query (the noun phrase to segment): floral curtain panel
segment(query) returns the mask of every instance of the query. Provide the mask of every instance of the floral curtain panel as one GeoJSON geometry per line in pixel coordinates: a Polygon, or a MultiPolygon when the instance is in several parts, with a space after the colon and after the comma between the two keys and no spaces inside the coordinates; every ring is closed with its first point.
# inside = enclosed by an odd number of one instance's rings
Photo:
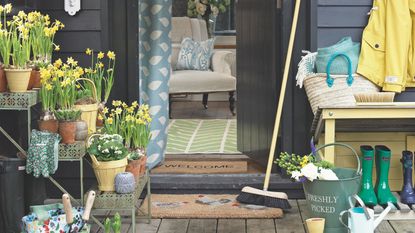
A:
{"type": "Polygon", "coordinates": [[[154,167],[164,160],[164,156],[167,142],[167,128],[169,119],[168,114],[169,89],[168,84],[171,72],[170,55],[171,57],[171,40],[170,36],[171,28],[171,18],[172,0],[140,0],[139,31],[140,93],[140,102],[150,105],[150,113],[153,119],[151,126],[151,140],[147,148],[147,164],[150,169],[154,167]]]}

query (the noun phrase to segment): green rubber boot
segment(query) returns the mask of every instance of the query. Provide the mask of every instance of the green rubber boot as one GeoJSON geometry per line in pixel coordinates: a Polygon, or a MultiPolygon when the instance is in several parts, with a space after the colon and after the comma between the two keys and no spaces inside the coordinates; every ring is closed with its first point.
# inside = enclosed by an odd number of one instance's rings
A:
{"type": "Polygon", "coordinates": [[[358,195],[363,201],[366,206],[373,207],[377,205],[377,198],[373,187],[372,174],[373,170],[374,150],[372,146],[365,145],[361,145],[360,149],[362,153],[361,161],[362,167],[362,180],[361,189],[358,195]]]}
{"type": "Polygon", "coordinates": [[[388,179],[390,163],[391,153],[390,149],[385,146],[381,145],[379,146],[375,146],[376,156],[376,165],[377,179],[376,192],[378,200],[379,205],[387,205],[388,202],[393,202],[391,203],[397,204],[397,199],[393,196],[389,186],[388,179]]]}

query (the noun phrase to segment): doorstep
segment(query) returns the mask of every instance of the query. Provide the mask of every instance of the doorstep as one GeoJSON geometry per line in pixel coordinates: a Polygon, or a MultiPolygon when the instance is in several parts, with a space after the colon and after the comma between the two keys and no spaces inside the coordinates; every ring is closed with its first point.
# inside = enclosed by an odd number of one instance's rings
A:
{"type": "MultiPolygon", "coordinates": [[[[265,174],[151,174],[151,187],[152,193],[174,193],[181,194],[202,193],[206,194],[210,193],[221,194],[228,194],[239,193],[243,187],[250,186],[262,189],[265,174]]],[[[292,182],[289,178],[284,178],[278,174],[272,174],[269,191],[277,191],[286,192],[291,199],[304,198],[303,188],[301,184],[292,182]]]]}

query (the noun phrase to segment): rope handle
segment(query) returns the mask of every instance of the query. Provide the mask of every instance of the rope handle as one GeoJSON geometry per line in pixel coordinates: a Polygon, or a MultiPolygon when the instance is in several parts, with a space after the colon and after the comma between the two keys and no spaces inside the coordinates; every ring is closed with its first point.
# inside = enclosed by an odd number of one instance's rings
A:
{"type": "Polygon", "coordinates": [[[348,55],[347,55],[343,53],[334,53],[330,58],[327,65],[326,70],[327,77],[326,82],[328,86],[328,87],[332,87],[334,83],[334,80],[331,76],[330,71],[332,63],[337,57],[341,56],[345,58],[347,60],[348,64],[348,73],[347,82],[348,86],[351,86],[354,80],[353,81],[352,68],[352,62],[348,55]]]}
{"type": "Polygon", "coordinates": [[[349,145],[342,143],[329,143],[331,144],[326,144],[319,147],[315,149],[313,149],[313,152],[309,154],[312,155],[319,161],[321,161],[322,160],[320,156],[317,152],[324,148],[331,146],[340,146],[345,147],[351,150],[355,156],[357,161],[357,167],[356,174],[359,175],[362,173],[360,159],[358,155],[358,154],[354,148],[349,145]]]}
{"type": "Polygon", "coordinates": [[[77,82],[82,81],[80,80],[85,81],[86,81],[90,83],[93,87],[93,97],[95,100],[97,104],[98,102],[97,94],[97,90],[96,86],[92,80],[85,78],[80,78],[76,79],[77,82]]]}

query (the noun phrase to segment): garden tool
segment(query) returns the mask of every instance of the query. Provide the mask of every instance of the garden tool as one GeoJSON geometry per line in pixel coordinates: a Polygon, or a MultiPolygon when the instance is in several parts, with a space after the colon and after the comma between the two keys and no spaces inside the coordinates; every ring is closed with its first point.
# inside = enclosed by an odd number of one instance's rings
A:
{"type": "Polygon", "coordinates": [[[63,194],[62,199],[66,216],[66,222],[69,227],[66,228],[66,233],[77,233],[82,231],[85,227],[88,220],[89,220],[90,214],[93,204],[95,197],[95,192],[91,190],[88,194],[88,195],[83,213],[81,219],[74,219],[71,202],[68,194],[63,194]],[[76,220],[76,224],[73,224],[75,220],[76,220]]]}
{"type": "Polygon", "coordinates": [[[348,228],[350,233],[374,233],[375,230],[392,208],[393,204],[389,203],[382,213],[375,218],[374,210],[366,207],[361,199],[357,195],[349,196],[350,209],[341,212],[339,216],[339,220],[342,224],[348,228]],[[348,224],[345,224],[343,220],[343,215],[348,213],[348,224]],[[352,203],[354,198],[361,206],[357,207],[352,203]]]}
{"type": "Polygon", "coordinates": [[[397,199],[393,195],[391,191],[389,186],[388,177],[390,165],[391,152],[389,148],[383,145],[375,146],[376,160],[375,159],[376,167],[376,171],[377,179],[375,189],[377,196],[379,205],[386,206],[389,201],[397,206],[397,199]]]}
{"type": "Polygon", "coordinates": [[[286,193],[282,192],[272,192],[268,191],[272,167],[274,161],[274,157],[281,120],[282,113],[287,83],[288,81],[289,71],[291,64],[291,60],[295,37],[301,2],[301,0],[296,0],[295,5],[291,29],[290,35],[283,76],[279,98],[274,127],[269,154],[268,163],[264,183],[263,190],[258,189],[251,187],[244,187],[240,195],[235,199],[242,203],[254,204],[259,205],[264,205],[270,207],[275,207],[285,209],[290,209],[291,207],[288,201],[288,197],[286,193]]]}
{"type": "Polygon", "coordinates": [[[403,151],[402,154],[401,162],[403,167],[403,177],[404,177],[402,190],[400,194],[401,202],[405,204],[411,205],[415,204],[415,193],[413,189],[412,180],[413,155],[414,154],[410,151],[403,151]]]}
{"type": "Polygon", "coordinates": [[[373,166],[374,154],[374,150],[372,146],[366,145],[361,145],[360,149],[362,153],[361,161],[362,167],[362,178],[361,189],[358,195],[363,201],[366,206],[373,207],[377,205],[377,198],[374,190],[372,178],[373,166]]]}

